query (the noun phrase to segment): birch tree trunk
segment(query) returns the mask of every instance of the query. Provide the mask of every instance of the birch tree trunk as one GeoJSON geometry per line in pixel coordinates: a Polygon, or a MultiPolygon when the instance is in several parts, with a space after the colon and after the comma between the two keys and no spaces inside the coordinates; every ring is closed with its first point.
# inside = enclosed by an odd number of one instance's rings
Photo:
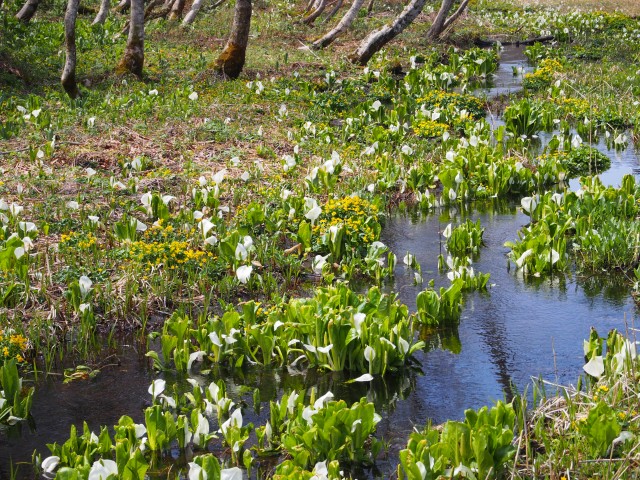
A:
{"type": "Polygon", "coordinates": [[[344,33],[351,25],[357,16],[364,3],[364,0],[354,0],[349,10],[345,14],[338,24],[334,28],[312,44],[312,48],[317,49],[324,48],[332,43],[336,38],[344,33]]]}
{"type": "Polygon", "coordinates": [[[73,99],[77,98],[79,94],[75,73],[76,69],[76,21],[78,13],[79,4],[79,0],[68,0],[64,21],[65,39],[65,63],[61,78],[61,84],[68,95],[73,99]]]}
{"type": "Polygon", "coordinates": [[[25,23],[29,22],[35,14],[39,4],[41,0],[27,0],[23,6],[20,10],[16,15],[16,18],[25,23]]]}
{"type": "Polygon", "coordinates": [[[252,5],[251,0],[236,0],[233,23],[230,36],[221,54],[215,63],[215,70],[225,77],[233,79],[237,78],[240,74],[244,65],[246,56],[246,50],[248,42],[252,9],[252,5]]]}
{"type": "Polygon", "coordinates": [[[131,0],[130,9],[130,21],[127,45],[122,59],[117,68],[117,73],[122,73],[128,71],[140,77],[142,74],[144,62],[144,0],[131,0]]]}
{"type": "Polygon", "coordinates": [[[93,21],[92,24],[104,24],[108,14],[110,8],[111,2],[110,0],[101,0],[100,9],[93,21]]]}
{"type": "Polygon", "coordinates": [[[352,62],[362,65],[366,65],[370,58],[390,41],[398,35],[409,25],[410,25],[421,12],[425,4],[426,0],[412,0],[397,17],[390,24],[386,25],[375,31],[362,41],[352,58],[352,62]]]}

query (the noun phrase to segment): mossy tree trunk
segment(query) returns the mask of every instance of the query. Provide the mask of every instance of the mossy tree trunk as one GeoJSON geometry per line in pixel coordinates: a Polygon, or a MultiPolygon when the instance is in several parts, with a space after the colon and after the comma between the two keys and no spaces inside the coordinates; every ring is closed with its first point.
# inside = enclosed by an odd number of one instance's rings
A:
{"type": "Polygon", "coordinates": [[[61,78],[61,83],[64,89],[69,96],[74,99],[79,96],[79,92],[76,80],[76,43],[75,39],[76,33],[76,21],[78,13],[79,4],[79,0],[68,0],[64,21],[65,37],[65,63],[61,78]]]}
{"type": "Polygon", "coordinates": [[[20,10],[16,15],[16,18],[25,23],[28,23],[36,13],[40,0],[27,0],[23,6],[20,10]]]}
{"type": "Polygon", "coordinates": [[[252,5],[251,0],[236,0],[233,23],[230,36],[221,54],[215,63],[215,68],[216,72],[228,78],[234,79],[239,76],[244,66],[249,35],[251,17],[252,13],[252,5]]]}
{"type": "Polygon", "coordinates": [[[422,12],[426,0],[412,0],[395,19],[390,23],[373,32],[366,38],[362,42],[354,54],[351,58],[353,62],[362,65],[366,65],[370,58],[405,29],[409,25],[413,22],[416,17],[422,12]]]}
{"type": "Polygon", "coordinates": [[[144,23],[145,17],[144,4],[144,0],[131,0],[130,9],[130,18],[127,45],[122,59],[117,68],[118,73],[130,72],[137,76],[142,76],[144,61],[144,23]]]}

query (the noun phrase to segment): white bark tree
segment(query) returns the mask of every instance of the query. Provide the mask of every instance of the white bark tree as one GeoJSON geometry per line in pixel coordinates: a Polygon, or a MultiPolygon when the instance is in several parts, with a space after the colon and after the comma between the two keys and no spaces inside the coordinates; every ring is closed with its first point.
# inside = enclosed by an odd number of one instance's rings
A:
{"type": "Polygon", "coordinates": [[[395,19],[390,23],[373,32],[366,38],[361,43],[352,58],[352,62],[362,65],[366,65],[370,58],[389,42],[402,32],[407,26],[411,24],[414,20],[421,12],[424,7],[426,0],[412,0],[395,19]]]}
{"type": "Polygon", "coordinates": [[[74,99],[78,97],[80,93],[77,85],[75,72],[76,70],[76,21],[78,13],[79,4],[79,0],[68,0],[64,21],[65,39],[65,63],[61,78],[61,83],[64,89],[69,96],[74,99]]]}
{"type": "Polygon", "coordinates": [[[351,25],[356,18],[365,1],[363,0],[354,0],[351,6],[340,21],[334,28],[312,44],[312,48],[317,49],[324,48],[332,43],[336,38],[344,33],[351,25]]]}
{"type": "MultiPolygon", "coordinates": [[[[191,25],[195,19],[202,6],[203,0],[194,0],[190,10],[184,18],[182,22],[182,26],[185,27],[191,25]]],[[[227,0],[217,0],[211,8],[215,9],[227,0]]]]}

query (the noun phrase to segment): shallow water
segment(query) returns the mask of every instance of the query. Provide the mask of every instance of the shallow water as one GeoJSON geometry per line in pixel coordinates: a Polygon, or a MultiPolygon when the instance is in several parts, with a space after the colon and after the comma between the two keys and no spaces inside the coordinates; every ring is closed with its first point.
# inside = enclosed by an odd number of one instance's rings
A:
{"type": "Polygon", "coordinates": [[[509,45],[504,47],[499,54],[500,58],[500,62],[487,87],[478,89],[473,92],[476,96],[491,98],[495,98],[502,95],[508,95],[522,90],[522,79],[525,73],[533,71],[533,67],[529,66],[526,58],[524,54],[524,46],[509,45]],[[518,73],[514,75],[514,69],[518,73]]]}

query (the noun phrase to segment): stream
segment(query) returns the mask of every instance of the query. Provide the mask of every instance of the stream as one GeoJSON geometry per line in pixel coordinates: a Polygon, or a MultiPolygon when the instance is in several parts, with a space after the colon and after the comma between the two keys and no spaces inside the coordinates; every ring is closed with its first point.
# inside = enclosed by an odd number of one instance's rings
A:
{"type": "MultiPolygon", "coordinates": [[[[474,270],[491,274],[489,292],[466,294],[459,329],[446,332],[422,332],[427,347],[416,355],[419,367],[374,380],[370,384],[344,383],[348,378],[341,374],[302,372],[291,369],[264,369],[249,367],[241,371],[220,371],[206,379],[225,378],[231,398],[246,402],[246,422],[266,420],[269,400],[278,398],[284,390],[317,388],[320,395],[330,389],[337,397],[352,402],[366,395],[375,405],[383,420],[378,425],[377,436],[390,444],[388,454],[379,460],[374,471],[351,472],[359,478],[388,478],[395,470],[398,451],[405,447],[408,435],[414,427],[421,428],[429,418],[435,423],[462,417],[465,409],[480,407],[505,398],[505,392],[524,392],[534,376],[556,383],[574,383],[583,370],[582,340],[588,338],[592,325],[603,335],[613,328],[626,332],[637,322],[635,305],[625,279],[586,277],[573,274],[553,276],[549,278],[525,278],[507,265],[505,241],[517,239],[517,231],[530,221],[513,202],[495,201],[471,205],[463,211],[451,207],[428,216],[397,213],[386,219],[381,239],[401,260],[407,251],[415,255],[426,282],[433,277],[436,287],[449,285],[446,275],[437,271],[437,257],[444,249],[441,232],[449,222],[456,224],[467,218],[482,221],[485,245],[474,263],[474,270]],[[252,392],[255,387],[261,390],[261,412],[253,412],[252,392]]],[[[31,455],[35,449],[47,457],[46,443],[66,441],[71,424],[81,429],[84,420],[95,433],[101,425],[114,425],[122,414],[142,422],[142,410],[151,401],[147,390],[154,376],[143,350],[132,344],[120,346],[115,353],[118,360],[107,366],[93,379],[63,383],[61,376],[41,376],[36,383],[32,412],[33,425],[22,424],[0,435],[0,480],[10,478],[11,462],[19,469],[14,478],[31,478],[31,455]]],[[[617,185],[624,174],[638,172],[640,158],[633,145],[618,153],[611,151],[601,142],[594,146],[612,158],[612,167],[600,177],[605,184],[617,185]]],[[[518,89],[521,78],[513,75],[513,67],[524,67],[522,53],[507,51],[487,96],[512,92],[518,89]]],[[[414,310],[416,296],[426,285],[414,285],[414,272],[399,261],[394,278],[384,286],[386,290],[397,292],[400,300],[414,310]]],[[[569,188],[578,188],[573,180],[569,188]]]]}

